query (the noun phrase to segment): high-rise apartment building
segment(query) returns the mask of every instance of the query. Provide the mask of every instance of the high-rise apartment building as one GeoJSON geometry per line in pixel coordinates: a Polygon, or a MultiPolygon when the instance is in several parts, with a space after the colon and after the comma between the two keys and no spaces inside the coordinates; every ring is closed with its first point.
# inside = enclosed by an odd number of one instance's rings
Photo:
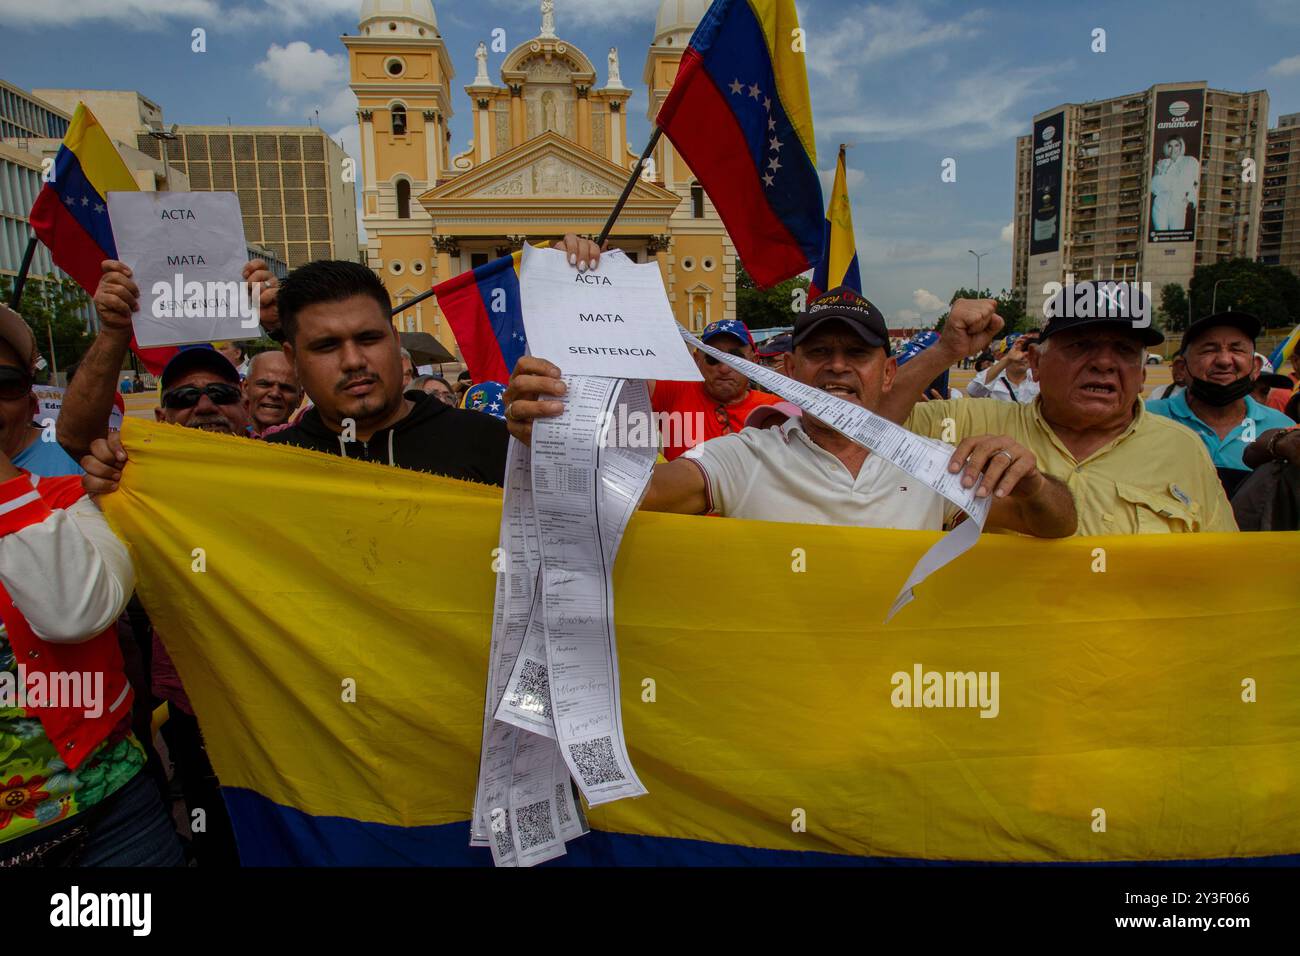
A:
{"type": "Polygon", "coordinates": [[[351,163],[341,147],[316,126],[248,127],[178,125],[168,130],[172,138],[159,139],[144,129],[136,134],[139,150],[156,158],[165,147],[168,165],[184,172],[193,191],[234,191],[239,198],[247,242],[269,249],[293,268],[317,259],[329,258],[359,261],[358,231],[351,163]]]}
{"type": "Polygon", "coordinates": [[[1268,132],[1266,154],[1262,177],[1263,192],[1259,239],[1259,259],[1266,264],[1282,265],[1300,276],[1300,112],[1280,116],[1278,127],[1268,132]]]}
{"type": "Polygon", "coordinates": [[[1012,274],[1022,281],[1029,311],[1042,309],[1048,283],[1084,279],[1149,281],[1155,295],[1167,283],[1189,284],[1195,266],[1237,257],[1254,258],[1258,244],[1269,99],[1266,91],[1240,93],[1211,89],[1203,82],[1158,84],[1146,90],[1104,100],[1058,106],[1035,115],[1032,135],[1017,140],[1017,197],[1012,274]]]}

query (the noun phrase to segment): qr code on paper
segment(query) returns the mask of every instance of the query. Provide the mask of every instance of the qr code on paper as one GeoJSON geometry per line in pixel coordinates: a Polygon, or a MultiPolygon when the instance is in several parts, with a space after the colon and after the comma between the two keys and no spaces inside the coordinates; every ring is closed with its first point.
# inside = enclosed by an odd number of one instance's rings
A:
{"type": "Polygon", "coordinates": [[[508,813],[503,826],[493,826],[492,831],[498,858],[502,860],[507,860],[513,858],[513,838],[508,813]]]}
{"type": "Polygon", "coordinates": [[[545,665],[531,660],[525,660],[520,674],[515,695],[510,703],[511,707],[518,708],[534,713],[543,718],[549,719],[551,715],[551,704],[547,669],[545,665]]]}
{"type": "Polygon", "coordinates": [[[519,843],[521,850],[525,851],[556,839],[551,823],[551,802],[547,798],[516,810],[516,819],[519,832],[519,843]]]}
{"type": "Polygon", "coordinates": [[[571,817],[568,810],[568,801],[566,798],[566,790],[568,786],[567,778],[565,781],[556,784],[556,806],[558,819],[561,826],[568,825],[571,821],[571,817]]]}
{"type": "Polygon", "coordinates": [[[612,739],[609,735],[584,742],[576,742],[568,745],[570,756],[577,768],[586,786],[593,786],[626,779],[618,767],[614,752],[612,739]]]}

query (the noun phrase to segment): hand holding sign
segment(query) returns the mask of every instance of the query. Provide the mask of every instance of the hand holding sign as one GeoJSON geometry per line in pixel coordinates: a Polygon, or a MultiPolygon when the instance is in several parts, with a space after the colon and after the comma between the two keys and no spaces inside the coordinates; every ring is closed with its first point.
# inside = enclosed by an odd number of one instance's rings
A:
{"type": "Polygon", "coordinates": [[[657,263],[636,264],[618,249],[601,255],[597,264],[583,271],[570,265],[566,253],[558,249],[541,249],[525,245],[520,280],[524,324],[531,354],[551,361],[563,368],[565,375],[700,381],[700,373],[681,339],[667,297],[657,263]]]}
{"type": "Polygon", "coordinates": [[[103,303],[113,317],[120,317],[124,308],[132,314],[137,343],[143,347],[258,338],[258,300],[238,278],[248,256],[238,198],[232,193],[109,192],[108,208],[120,261],[112,270],[123,274],[136,287],[132,295],[128,284],[115,280],[103,303]]]}

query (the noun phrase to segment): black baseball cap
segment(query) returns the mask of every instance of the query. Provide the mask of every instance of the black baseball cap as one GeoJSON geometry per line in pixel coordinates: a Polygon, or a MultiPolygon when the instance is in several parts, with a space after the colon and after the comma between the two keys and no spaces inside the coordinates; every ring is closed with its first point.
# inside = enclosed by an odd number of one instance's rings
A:
{"type": "Polygon", "coordinates": [[[160,380],[160,388],[164,393],[171,388],[176,380],[184,377],[196,371],[208,371],[235,385],[240,383],[239,373],[224,355],[207,345],[183,349],[170,359],[164,368],[160,380]]]}
{"type": "Polygon", "coordinates": [[[1256,317],[1249,313],[1234,311],[1226,311],[1199,319],[1189,325],[1183,336],[1179,354],[1183,354],[1192,342],[1211,328],[1225,326],[1236,328],[1241,331],[1254,343],[1262,330],[1264,324],[1256,317]]]}
{"type": "Polygon", "coordinates": [[[796,319],[791,338],[791,349],[797,347],[814,331],[826,322],[839,321],[847,325],[869,345],[883,348],[887,356],[892,354],[887,326],[880,310],[855,290],[845,285],[826,292],[809,302],[806,311],[796,319]]]}
{"type": "MultiPolygon", "coordinates": [[[[1108,286],[1133,286],[1127,283],[1089,283],[1088,297],[1091,301],[1090,316],[1066,315],[1077,309],[1078,291],[1083,282],[1076,285],[1066,285],[1048,301],[1056,303],[1055,312],[1038,334],[1040,342],[1059,332],[1086,327],[1099,327],[1131,330],[1137,334],[1144,346],[1150,347],[1163,343],[1165,338],[1162,332],[1149,322],[1144,326],[1137,325],[1131,315],[1118,314],[1123,311],[1134,312],[1131,308],[1119,308],[1107,298],[1108,286]]],[[[1146,310],[1149,318],[1150,312],[1148,299],[1146,310]]]]}

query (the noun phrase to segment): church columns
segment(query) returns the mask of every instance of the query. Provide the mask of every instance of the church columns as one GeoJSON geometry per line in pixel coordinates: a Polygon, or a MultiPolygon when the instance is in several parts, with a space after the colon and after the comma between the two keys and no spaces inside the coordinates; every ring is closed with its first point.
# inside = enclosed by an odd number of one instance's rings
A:
{"type": "Polygon", "coordinates": [[[373,114],[371,110],[358,110],[358,117],[361,122],[361,138],[362,158],[364,177],[364,190],[376,190],[376,158],[373,119],[373,114]]]}
{"type": "Polygon", "coordinates": [[[626,150],[626,140],[623,123],[624,119],[621,108],[622,104],[619,100],[611,100],[609,104],[611,134],[609,146],[609,160],[623,169],[622,155],[626,150]]]}
{"type": "Polygon", "coordinates": [[[436,185],[440,174],[439,147],[442,138],[441,125],[441,113],[437,110],[429,110],[422,112],[425,123],[425,139],[427,182],[427,186],[431,188],[436,185]]]}
{"type": "Polygon", "coordinates": [[[511,84],[510,89],[511,96],[510,103],[510,121],[511,143],[512,148],[521,144],[525,138],[525,117],[522,96],[522,84],[511,84]]]}
{"type": "Polygon", "coordinates": [[[577,95],[577,129],[579,145],[587,149],[591,149],[592,132],[591,127],[591,108],[588,96],[590,87],[580,84],[576,89],[577,95]]]}
{"type": "Polygon", "coordinates": [[[475,101],[476,133],[475,137],[479,163],[486,163],[491,157],[491,117],[490,110],[491,100],[487,98],[480,98],[475,101]]]}

